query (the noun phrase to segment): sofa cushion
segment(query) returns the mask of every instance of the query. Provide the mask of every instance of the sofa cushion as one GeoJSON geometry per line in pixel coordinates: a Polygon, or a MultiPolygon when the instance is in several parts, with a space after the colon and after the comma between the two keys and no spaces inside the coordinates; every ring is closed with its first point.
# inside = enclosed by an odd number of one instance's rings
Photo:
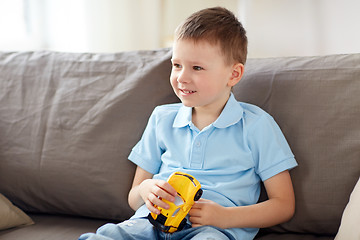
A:
{"type": "Polygon", "coordinates": [[[335,238],[335,240],[356,240],[360,239],[360,230],[359,226],[360,220],[360,177],[354,189],[351,194],[350,199],[343,213],[340,227],[338,232],[335,238]]]}
{"type": "Polygon", "coordinates": [[[286,233],[271,233],[262,236],[258,236],[254,239],[257,240],[333,240],[335,239],[331,236],[323,236],[312,234],[306,234],[286,233]]]}
{"type": "Polygon", "coordinates": [[[30,225],[34,223],[31,218],[27,215],[20,209],[12,204],[5,196],[0,193],[0,230],[2,230],[15,227],[22,226],[30,225]]]}
{"type": "Polygon", "coordinates": [[[38,240],[42,239],[61,240],[73,240],[78,239],[81,234],[88,232],[95,232],[97,228],[103,225],[109,221],[97,219],[74,217],[59,215],[35,214],[29,214],[36,224],[23,228],[10,229],[2,231],[0,231],[0,240],[38,240]]]}
{"type": "Polygon", "coordinates": [[[350,194],[360,174],[360,126],[359,122],[360,116],[359,106],[360,100],[360,54],[310,57],[299,57],[256,59],[250,59],[245,67],[245,75],[238,85],[233,89],[238,100],[252,103],[257,105],[269,112],[279,124],[291,147],[298,162],[299,166],[291,172],[296,198],[296,212],[294,217],[288,222],[270,229],[274,231],[281,232],[289,231],[294,232],[335,235],[340,224],[341,215],[346,205],[350,194]]]}
{"type": "Polygon", "coordinates": [[[169,83],[171,64],[169,60],[171,53],[169,49],[155,51],[141,51],[106,54],[43,52],[0,53],[0,191],[24,210],[31,212],[59,213],[121,220],[129,217],[133,212],[127,204],[127,195],[131,185],[135,166],[126,159],[132,148],[140,138],[149,116],[156,105],[177,101],[169,83]]]}

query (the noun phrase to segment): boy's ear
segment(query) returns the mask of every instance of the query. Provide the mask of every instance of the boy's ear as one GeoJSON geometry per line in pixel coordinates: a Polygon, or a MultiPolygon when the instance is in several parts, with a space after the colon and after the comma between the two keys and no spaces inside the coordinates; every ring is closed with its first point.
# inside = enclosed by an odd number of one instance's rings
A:
{"type": "Polygon", "coordinates": [[[231,76],[228,82],[228,86],[232,87],[236,85],[241,79],[244,73],[244,65],[241,63],[237,63],[233,65],[232,70],[231,76]]]}

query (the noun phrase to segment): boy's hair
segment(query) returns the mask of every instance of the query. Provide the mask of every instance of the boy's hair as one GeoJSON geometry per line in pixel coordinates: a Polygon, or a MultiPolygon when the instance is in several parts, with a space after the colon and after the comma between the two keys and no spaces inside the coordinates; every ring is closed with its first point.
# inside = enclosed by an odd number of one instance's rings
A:
{"type": "Polygon", "coordinates": [[[201,10],[193,14],[189,17],[181,24],[177,28],[175,32],[175,40],[185,40],[190,39],[195,41],[204,40],[215,45],[218,43],[225,58],[226,63],[230,64],[234,62],[239,62],[245,65],[247,54],[247,42],[246,32],[242,25],[231,11],[221,7],[214,7],[201,10]]]}

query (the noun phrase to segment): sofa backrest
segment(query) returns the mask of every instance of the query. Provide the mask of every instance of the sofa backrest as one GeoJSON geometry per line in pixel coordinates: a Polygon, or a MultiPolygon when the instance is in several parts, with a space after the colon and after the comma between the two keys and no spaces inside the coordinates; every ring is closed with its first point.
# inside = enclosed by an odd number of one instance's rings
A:
{"type": "Polygon", "coordinates": [[[170,64],[169,59],[172,53],[167,49],[155,51],[141,51],[112,54],[103,54],[40,52],[2,53],[0,58],[0,191],[22,209],[31,212],[60,213],[119,220],[127,218],[133,213],[127,203],[127,195],[131,185],[135,167],[127,158],[131,149],[140,138],[147,119],[156,105],[177,101],[169,84],[170,64]]]}
{"type": "Polygon", "coordinates": [[[250,59],[246,67],[246,73],[244,77],[234,90],[238,100],[256,104],[271,114],[280,126],[289,143],[298,162],[299,166],[291,171],[296,198],[296,214],[289,222],[270,229],[274,231],[287,231],[320,234],[336,234],[340,223],[342,213],[360,174],[360,54],[311,57],[299,57],[256,59],[250,59]]]}
{"type": "MultiPolygon", "coordinates": [[[[42,52],[18,52],[0,53],[0,191],[24,211],[67,214],[121,220],[128,218],[134,212],[127,206],[127,195],[130,188],[135,166],[126,159],[132,148],[140,138],[149,116],[156,105],[177,102],[169,83],[171,49],[162,49],[153,51],[140,51],[106,54],[42,52]]],[[[287,231],[322,234],[335,234],[339,226],[342,212],[360,174],[360,107],[360,54],[305,57],[262,59],[249,59],[245,68],[247,73],[233,91],[238,100],[255,104],[269,112],[279,124],[291,147],[300,166],[291,171],[296,197],[296,214],[291,221],[269,230],[274,231],[287,231]]]]}

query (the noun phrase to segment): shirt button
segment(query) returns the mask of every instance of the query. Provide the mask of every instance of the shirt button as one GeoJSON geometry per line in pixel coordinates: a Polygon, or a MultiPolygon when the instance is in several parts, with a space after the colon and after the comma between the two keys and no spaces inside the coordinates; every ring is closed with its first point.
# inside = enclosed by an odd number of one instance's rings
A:
{"type": "Polygon", "coordinates": [[[199,141],[198,140],[195,144],[196,147],[200,147],[201,146],[201,142],[199,141]]]}

